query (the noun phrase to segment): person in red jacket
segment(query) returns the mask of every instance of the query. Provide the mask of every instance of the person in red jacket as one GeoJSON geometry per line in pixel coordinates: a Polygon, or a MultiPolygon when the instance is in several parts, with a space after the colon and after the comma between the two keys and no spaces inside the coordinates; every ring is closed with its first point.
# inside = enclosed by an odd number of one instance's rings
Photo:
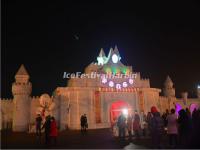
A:
{"type": "Polygon", "coordinates": [[[57,142],[57,138],[58,134],[56,122],[54,117],[51,117],[51,121],[50,132],[51,142],[53,139],[55,146],[57,142]]]}

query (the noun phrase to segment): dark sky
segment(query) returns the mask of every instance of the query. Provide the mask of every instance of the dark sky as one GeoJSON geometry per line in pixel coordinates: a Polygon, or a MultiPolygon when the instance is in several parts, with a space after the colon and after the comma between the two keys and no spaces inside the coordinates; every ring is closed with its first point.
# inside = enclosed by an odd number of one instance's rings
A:
{"type": "Polygon", "coordinates": [[[95,61],[101,47],[108,53],[110,47],[118,46],[122,59],[121,61],[126,65],[132,65],[134,71],[141,72],[142,77],[150,78],[151,87],[162,88],[166,76],[170,75],[175,85],[177,96],[183,91],[188,91],[191,96],[195,95],[197,85],[200,81],[200,14],[199,3],[191,1],[184,2],[182,1],[167,1],[153,2],[139,1],[128,3],[124,1],[116,2],[102,2],[98,3],[82,1],[81,3],[74,1],[73,3],[67,0],[63,1],[43,2],[45,1],[19,1],[21,0],[11,1],[7,0],[2,2],[2,72],[1,70],[2,78],[2,97],[12,97],[11,85],[14,80],[14,76],[19,67],[23,63],[30,75],[33,86],[33,90],[32,95],[39,95],[45,92],[51,94],[54,89],[59,86],[66,86],[67,80],[62,78],[64,71],[69,72],[83,71],[86,66],[92,62],[95,61]],[[79,37],[78,41],[75,36],[79,37]]]}

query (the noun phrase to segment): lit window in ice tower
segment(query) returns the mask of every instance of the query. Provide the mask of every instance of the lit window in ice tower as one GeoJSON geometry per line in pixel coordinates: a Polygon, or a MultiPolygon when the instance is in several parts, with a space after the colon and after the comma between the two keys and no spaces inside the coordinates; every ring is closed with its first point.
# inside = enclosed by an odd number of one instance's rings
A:
{"type": "Polygon", "coordinates": [[[118,61],[118,57],[115,53],[114,55],[113,53],[112,58],[113,63],[117,63],[118,61]]]}
{"type": "Polygon", "coordinates": [[[121,89],[121,84],[116,84],[116,89],[121,89]]]}
{"type": "Polygon", "coordinates": [[[133,79],[130,78],[129,81],[130,84],[133,84],[133,79]]]}
{"type": "Polygon", "coordinates": [[[107,80],[104,76],[102,79],[102,83],[105,83],[103,84],[107,83],[107,80]]]}
{"type": "Polygon", "coordinates": [[[126,88],[128,86],[127,82],[123,82],[123,87],[126,88]]]}
{"type": "Polygon", "coordinates": [[[110,81],[109,84],[110,87],[114,87],[114,82],[112,81],[110,81]]]}

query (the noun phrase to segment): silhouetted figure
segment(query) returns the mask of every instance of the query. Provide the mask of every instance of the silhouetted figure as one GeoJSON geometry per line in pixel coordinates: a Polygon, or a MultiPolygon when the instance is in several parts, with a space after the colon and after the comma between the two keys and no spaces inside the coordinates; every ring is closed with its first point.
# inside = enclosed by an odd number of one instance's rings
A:
{"type": "Polygon", "coordinates": [[[183,149],[184,148],[185,148],[189,145],[187,145],[189,141],[190,127],[190,122],[189,117],[185,110],[183,109],[182,108],[179,112],[179,116],[178,121],[179,127],[178,132],[179,130],[179,143],[183,149]]]}
{"type": "Polygon", "coordinates": [[[127,120],[127,126],[129,137],[130,140],[132,136],[132,130],[133,118],[131,114],[129,114],[127,120]]]}
{"type": "Polygon", "coordinates": [[[151,119],[150,124],[150,128],[152,140],[152,145],[153,143],[154,148],[161,148],[161,139],[164,132],[164,122],[161,116],[160,117],[160,113],[157,111],[156,107],[152,107],[151,110],[151,111],[153,115],[153,117],[151,119]]]}
{"type": "Polygon", "coordinates": [[[81,125],[81,133],[84,129],[84,116],[82,114],[80,119],[81,125]]]}
{"type": "Polygon", "coordinates": [[[198,122],[199,116],[197,109],[196,108],[193,110],[192,117],[192,127],[194,131],[199,127],[198,124],[199,120],[198,122]]]}
{"type": "Polygon", "coordinates": [[[35,120],[36,120],[36,134],[39,138],[40,141],[41,138],[41,128],[42,122],[42,118],[40,114],[38,114],[35,120]]]}
{"type": "Polygon", "coordinates": [[[124,139],[125,137],[125,132],[126,124],[126,120],[125,116],[121,113],[119,117],[118,118],[117,124],[119,131],[119,135],[120,139],[124,139]]]}
{"type": "Polygon", "coordinates": [[[167,124],[167,133],[169,137],[169,143],[171,147],[172,148],[176,148],[177,144],[178,127],[177,121],[177,117],[175,113],[175,109],[171,109],[171,114],[168,115],[167,118],[166,117],[168,123],[167,124]]]}
{"type": "Polygon", "coordinates": [[[80,120],[81,124],[81,130],[82,134],[84,131],[85,133],[88,127],[87,118],[86,114],[82,115],[80,120]]]}
{"type": "Polygon", "coordinates": [[[57,143],[57,138],[58,134],[56,122],[54,117],[51,117],[50,131],[51,142],[52,141],[53,141],[55,146],[57,143]]]}
{"type": "Polygon", "coordinates": [[[169,114],[169,110],[167,108],[165,113],[163,113],[162,117],[164,121],[164,127],[168,126],[167,125],[167,117],[169,114]]]}
{"type": "Polygon", "coordinates": [[[187,107],[185,110],[188,117],[191,118],[191,114],[189,109],[187,107]]]}
{"type": "Polygon", "coordinates": [[[142,135],[145,136],[146,136],[147,124],[147,117],[143,111],[141,114],[141,123],[142,135]]]}
{"type": "Polygon", "coordinates": [[[133,130],[136,137],[136,138],[140,138],[140,134],[139,133],[141,129],[140,121],[140,117],[138,113],[137,112],[136,110],[134,117],[133,126],[133,130]]]}
{"type": "Polygon", "coordinates": [[[48,116],[47,115],[46,120],[42,128],[43,129],[44,127],[45,131],[45,144],[49,144],[50,140],[50,136],[51,122],[51,118],[52,117],[48,116]]]}
{"type": "Polygon", "coordinates": [[[199,134],[200,136],[200,109],[196,110],[195,108],[192,114],[192,124],[193,122],[192,131],[192,137],[190,143],[189,148],[193,148],[198,149],[196,148],[200,149],[199,134]]]}
{"type": "Polygon", "coordinates": [[[85,125],[84,127],[85,133],[88,127],[87,117],[85,113],[84,115],[84,123],[85,125]]]}
{"type": "Polygon", "coordinates": [[[191,138],[190,135],[191,137],[192,127],[192,116],[190,111],[187,107],[186,110],[185,109],[189,122],[189,139],[191,138]]]}
{"type": "Polygon", "coordinates": [[[146,119],[147,125],[147,134],[148,136],[151,135],[150,123],[153,116],[151,112],[148,112],[147,115],[146,119]]]}

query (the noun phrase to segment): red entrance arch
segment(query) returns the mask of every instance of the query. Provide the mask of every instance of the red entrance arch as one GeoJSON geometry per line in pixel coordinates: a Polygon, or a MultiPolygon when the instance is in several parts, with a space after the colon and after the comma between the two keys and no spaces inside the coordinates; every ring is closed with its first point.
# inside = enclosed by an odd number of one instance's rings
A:
{"type": "Polygon", "coordinates": [[[120,100],[118,101],[117,101],[111,104],[110,111],[110,118],[111,124],[113,124],[121,113],[122,113],[124,109],[128,110],[128,114],[129,113],[131,112],[131,108],[129,104],[126,102],[120,100]]]}

